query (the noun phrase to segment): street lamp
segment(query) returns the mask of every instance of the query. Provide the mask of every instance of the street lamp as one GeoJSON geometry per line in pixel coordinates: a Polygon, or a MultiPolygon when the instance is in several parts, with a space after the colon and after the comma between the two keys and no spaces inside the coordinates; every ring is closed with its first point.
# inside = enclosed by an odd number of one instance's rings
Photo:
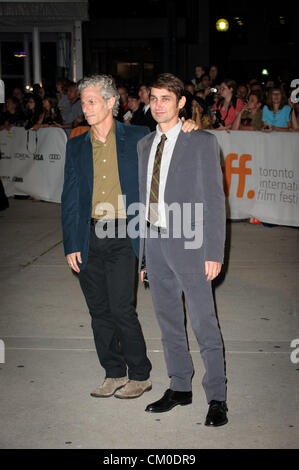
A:
{"type": "Polygon", "coordinates": [[[14,57],[20,58],[27,57],[27,52],[23,51],[17,51],[19,52],[14,52],[14,57]]]}
{"type": "Polygon", "coordinates": [[[216,27],[217,31],[222,32],[226,32],[229,28],[229,21],[224,18],[220,18],[222,19],[218,19],[216,23],[216,27]]]}

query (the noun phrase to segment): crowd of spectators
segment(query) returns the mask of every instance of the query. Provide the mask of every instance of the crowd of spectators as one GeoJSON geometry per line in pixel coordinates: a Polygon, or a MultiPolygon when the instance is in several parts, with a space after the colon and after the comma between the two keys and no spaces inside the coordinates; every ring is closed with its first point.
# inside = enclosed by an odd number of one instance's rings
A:
{"type": "MultiPolygon", "coordinates": [[[[299,132],[299,104],[292,103],[288,98],[290,91],[286,85],[279,80],[267,79],[266,83],[261,83],[257,78],[252,78],[246,82],[238,83],[230,78],[221,77],[217,66],[213,65],[208,69],[198,64],[195,68],[195,77],[185,82],[185,88],[186,104],[181,114],[182,118],[195,120],[200,129],[233,130],[244,130],[269,132],[276,131],[280,132],[291,131],[299,132]]],[[[119,88],[121,99],[121,108],[118,118],[127,123],[148,125],[152,131],[156,126],[150,114],[149,103],[149,90],[146,84],[140,85],[138,89],[134,89],[127,85],[122,84],[119,88]]]]}
{"type": "MultiPolygon", "coordinates": [[[[267,79],[264,84],[255,78],[239,83],[230,78],[221,77],[217,66],[213,65],[208,69],[198,64],[195,68],[195,77],[185,82],[185,88],[186,104],[180,115],[186,119],[193,119],[200,129],[233,130],[244,130],[270,132],[283,132],[290,131],[299,132],[299,104],[294,104],[287,98],[291,91],[286,84],[277,79],[267,79]]],[[[153,131],[156,124],[151,115],[149,107],[149,89],[148,84],[141,84],[137,89],[127,84],[121,84],[118,89],[120,96],[120,111],[118,116],[119,120],[126,123],[146,125],[153,131]]]]}
{"type": "MultiPolygon", "coordinates": [[[[208,68],[196,64],[193,78],[185,81],[185,88],[186,104],[180,115],[186,119],[193,119],[200,129],[233,130],[244,130],[270,132],[275,131],[281,132],[290,131],[299,132],[299,104],[294,104],[288,98],[290,91],[282,81],[269,79],[264,84],[255,78],[239,83],[230,78],[221,77],[217,65],[212,65],[208,68]]],[[[77,135],[76,128],[87,129],[88,125],[84,118],[82,111],[79,93],[76,83],[64,78],[58,78],[56,82],[56,91],[49,92],[37,84],[33,85],[32,93],[25,93],[19,88],[14,89],[12,95],[8,97],[0,112],[0,130],[5,129],[9,130],[13,126],[22,126],[26,129],[37,130],[42,127],[59,127],[65,130],[68,136],[77,135]]],[[[138,125],[147,125],[152,132],[156,126],[150,110],[150,93],[149,84],[143,82],[136,87],[128,83],[121,83],[116,80],[121,101],[117,119],[123,123],[138,125]]]]}
{"type": "Polygon", "coordinates": [[[192,102],[192,117],[202,129],[237,130],[244,130],[269,132],[276,131],[280,132],[291,131],[299,132],[299,106],[286,97],[292,92],[287,85],[278,79],[267,79],[264,84],[255,78],[239,83],[230,78],[220,77],[217,65],[213,65],[207,70],[202,66],[195,66],[195,77],[185,84],[187,99],[192,102]],[[196,97],[201,97],[200,103],[196,97]]]}
{"type": "Polygon", "coordinates": [[[40,128],[51,127],[59,127],[65,130],[68,136],[74,128],[85,123],[78,90],[76,83],[70,81],[64,78],[58,78],[56,84],[56,90],[46,90],[38,84],[34,84],[30,93],[25,93],[21,88],[17,87],[13,90],[12,95],[7,97],[6,101],[0,111],[0,130],[4,129],[9,130],[13,126],[22,127],[36,131],[40,128]]]}
{"type": "MultiPolygon", "coordinates": [[[[222,77],[216,64],[207,68],[201,65],[196,65],[194,71],[194,77],[184,82],[185,88],[186,104],[181,113],[181,117],[185,119],[194,119],[199,129],[207,129],[224,130],[228,132],[240,130],[245,131],[280,132],[292,131],[299,132],[299,103],[293,103],[289,97],[292,90],[279,79],[268,79],[262,83],[256,77],[237,83],[234,79],[222,77]]],[[[4,129],[8,131],[15,125],[36,131],[40,128],[57,127],[65,130],[68,139],[90,128],[83,115],[77,84],[65,78],[57,78],[56,83],[56,90],[46,90],[38,84],[34,84],[29,94],[18,87],[14,88],[13,92],[6,98],[6,102],[0,106],[0,131],[4,129]]],[[[156,127],[156,123],[151,114],[150,105],[150,89],[148,83],[140,83],[137,87],[129,83],[122,83],[115,78],[120,98],[120,105],[117,119],[129,125],[145,125],[153,132],[156,127]]],[[[5,195],[3,187],[0,179],[0,211],[8,207],[8,200],[5,195]]]]}

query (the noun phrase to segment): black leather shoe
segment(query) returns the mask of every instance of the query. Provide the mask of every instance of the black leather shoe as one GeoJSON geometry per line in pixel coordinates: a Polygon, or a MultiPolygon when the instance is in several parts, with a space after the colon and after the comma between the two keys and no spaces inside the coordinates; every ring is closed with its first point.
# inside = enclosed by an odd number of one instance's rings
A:
{"type": "Polygon", "coordinates": [[[174,391],[168,388],[165,393],[161,399],[155,402],[150,404],[146,407],[145,411],[150,412],[157,413],[166,412],[178,405],[183,405],[181,406],[187,405],[192,403],[192,391],[183,392],[179,391],[174,391]]]}
{"type": "Polygon", "coordinates": [[[209,410],[206,418],[205,425],[208,426],[220,426],[225,425],[228,421],[226,413],[228,410],[227,406],[225,401],[220,401],[212,400],[209,404],[209,410]]]}

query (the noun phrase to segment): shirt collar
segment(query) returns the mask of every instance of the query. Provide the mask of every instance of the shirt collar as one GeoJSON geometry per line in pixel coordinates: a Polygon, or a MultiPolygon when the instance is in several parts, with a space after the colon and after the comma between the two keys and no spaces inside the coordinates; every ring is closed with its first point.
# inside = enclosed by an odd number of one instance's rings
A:
{"type": "Polygon", "coordinates": [[[159,126],[157,123],[156,130],[156,136],[160,138],[161,138],[162,134],[165,134],[168,140],[171,140],[177,137],[180,131],[181,131],[182,125],[183,124],[181,120],[179,119],[177,124],[168,131],[165,133],[161,132],[159,128],[159,126]]]}
{"type": "MultiPolygon", "coordinates": [[[[107,135],[106,139],[106,143],[115,136],[116,131],[115,128],[115,122],[113,119],[113,123],[107,135]]],[[[100,145],[104,145],[104,143],[96,139],[91,126],[90,135],[91,142],[94,146],[95,144],[100,145]]]]}

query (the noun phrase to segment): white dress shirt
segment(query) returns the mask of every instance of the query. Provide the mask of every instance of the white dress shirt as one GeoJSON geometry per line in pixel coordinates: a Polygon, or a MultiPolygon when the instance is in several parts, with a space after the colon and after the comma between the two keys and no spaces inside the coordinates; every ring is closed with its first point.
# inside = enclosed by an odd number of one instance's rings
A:
{"type": "MultiPolygon", "coordinates": [[[[160,169],[159,187],[158,210],[158,219],[155,225],[163,228],[167,228],[166,218],[164,196],[168,172],[174,148],[178,136],[182,126],[182,122],[180,119],[177,124],[167,132],[165,134],[167,138],[164,145],[160,169]]],[[[161,139],[163,132],[161,132],[158,124],[156,128],[156,134],[151,149],[148,163],[147,176],[147,187],[146,210],[146,217],[148,218],[150,192],[153,170],[154,161],[157,147],[161,139]]]]}

